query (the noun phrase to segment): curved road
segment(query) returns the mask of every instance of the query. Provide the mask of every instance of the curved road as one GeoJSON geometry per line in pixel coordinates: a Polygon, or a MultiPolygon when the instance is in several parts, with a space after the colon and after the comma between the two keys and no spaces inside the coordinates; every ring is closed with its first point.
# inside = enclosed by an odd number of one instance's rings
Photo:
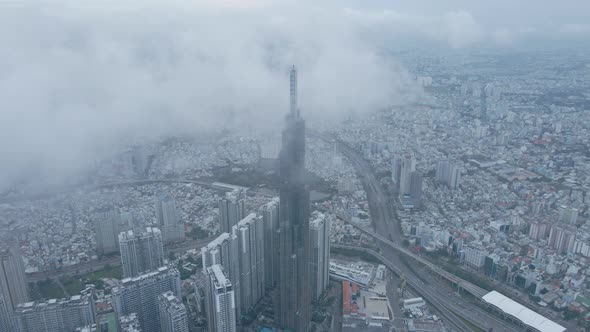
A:
{"type": "MultiPolygon", "coordinates": [[[[446,292],[441,294],[441,290],[448,289],[448,284],[440,279],[430,279],[428,285],[415,275],[410,268],[399,259],[399,253],[382,241],[378,241],[383,257],[393,265],[399,268],[399,272],[405,274],[412,285],[417,285],[416,291],[422,295],[427,301],[434,304],[441,303],[434,306],[443,316],[448,318],[450,323],[457,329],[469,331],[473,330],[464,323],[465,320],[476,326],[485,330],[492,328],[496,331],[520,331],[521,329],[511,325],[499,318],[492,315],[462,298],[457,296],[451,297],[446,292]],[[447,317],[455,317],[450,319],[447,317]]],[[[388,236],[393,244],[401,246],[401,239],[398,222],[393,210],[393,202],[390,202],[389,197],[382,188],[371,165],[356,150],[339,140],[339,149],[352,164],[356,171],[367,194],[371,218],[374,224],[374,233],[388,236]]],[[[326,139],[326,135],[320,135],[321,138],[326,139]]]]}

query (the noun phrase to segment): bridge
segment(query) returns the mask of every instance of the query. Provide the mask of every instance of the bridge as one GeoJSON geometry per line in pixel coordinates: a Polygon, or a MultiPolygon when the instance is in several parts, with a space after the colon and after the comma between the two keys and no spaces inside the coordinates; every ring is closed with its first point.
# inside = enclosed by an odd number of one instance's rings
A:
{"type": "Polygon", "coordinates": [[[334,213],[337,217],[368,235],[380,241],[400,253],[428,267],[432,271],[441,277],[456,285],[459,290],[464,290],[480,300],[488,291],[461,278],[445,270],[403,247],[392,242],[380,235],[365,227],[359,225],[353,222],[346,216],[340,212],[324,209],[325,211],[334,213]]]}

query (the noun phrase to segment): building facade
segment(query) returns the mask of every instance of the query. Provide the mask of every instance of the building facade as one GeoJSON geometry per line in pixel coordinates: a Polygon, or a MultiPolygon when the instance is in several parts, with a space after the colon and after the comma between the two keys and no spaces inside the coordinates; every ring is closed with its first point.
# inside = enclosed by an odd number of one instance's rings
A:
{"type": "Polygon", "coordinates": [[[120,215],[115,209],[107,208],[108,209],[103,209],[94,214],[94,225],[96,244],[96,251],[99,256],[118,252],[119,246],[118,237],[121,227],[120,215]]]}
{"type": "Polygon", "coordinates": [[[227,192],[224,197],[218,200],[220,229],[222,233],[223,232],[231,233],[233,225],[235,225],[246,216],[245,204],[244,197],[244,191],[240,189],[237,189],[230,192],[227,192]]]}
{"type": "Polygon", "coordinates": [[[170,292],[177,297],[181,297],[181,288],[180,273],[176,269],[163,266],[155,271],[140,275],[134,278],[129,278],[123,279],[121,285],[113,288],[112,293],[113,301],[113,305],[118,318],[134,313],[138,316],[143,332],[159,332],[161,328],[159,300],[159,296],[164,293],[170,292]]]}
{"type": "Polygon", "coordinates": [[[329,268],[330,246],[330,236],[331,220],[328,215],[315,211],[312,215],[310,221],[310,263],[311,277],[312,299],[318,300],[323,292],[327,289],[329,282],[329,268]]]}
{"type": "Polygon", "coordinates": [[[269,203],[263,205],[260,212],[262,215],[264,226],[264,251],[265,279],[266,288],[271,289],[275,287],[278,281],[279,275],[279,255],[277,255],[279,248],[279,208],[280,202],[278,197],[274,197],[269,203]]]}
{"type": "Polygon", "coordinates": [[[305,121],[301,118],[297,103],[297,71],[293,65],[290,75],[290,111],[286,118],[287,123],[282,135],[282,147],[279,158],[279,174],[281,179],[280,190],[280,208],[279,212],[280,222],[278,298],[275,302],[276,314],[276,320],[282,328],[298,332],[307,330],[311,317],[311,299],[309,257],[310,253],[309,228],[309,193],[305,180],[305,121]]]}
{"type": "Polygon", "coordinates": [[[8,303],[11,310],[17,307],[19,304],[29,302],[29,297],[24,266],[21,255],[17,248],[13,247],[11,248],[0,249],[0,293],[4,295],[4,300],[8,303]]]}
{"type": "Polygon", "coordinates": [[[232,284],[228,277],[223,270],[222,265],[214,265],[207,268],[206,305],[208,332],[233,332],[237,331],[236,324],[236,306],[232,284]]]}
{"type": "Polygon", "coordinates": [[[164,256],[162,235],[159,229],[148,227],[141,233],[130,230],[119,234],[119,244],[124,277],[129,278],[134,277],[146,272],[154,270],[164,265],[164,256]]]}
{"type": "Polygon", "coordinates": [[[236,311],[235,316],[239,319],[241,316],[241,308],[240,273],[239,250],[237,235],[227,233],[223,233],[201,250],[203,265],[203,272],[206,276],[208,273],[208,268],[214,265],[220,265],[232,284],[232,290],[235,294],[236,311]]]}
{"type": "Polygon", "coordinates": [[[95,306],[92,298],[92,294],[74,296],[69,299],[52,299],[45,302],[30,302],[18,305],[14,313],[14,332],[69,332],[73,331],[77,328],[95,324],[96,320],[95,306]]]}
{"type": "Polygon", "coordinates": [[[264,224],[262,218],[253,212],[240,221],[232,228],[232,232],[237,240],[238,248],[238,256],[240,279],[239,288],[240,303],[243,313],[253,306],[265,295],[265,284],[264,245],[264,224]]]}
{"type": "Polygon", "coordinates": [[[162,233],[162,238],[165,243],[183,241],[185,237],[184,228],[184,224],[179,217],[176,207],[175,200],[170,195],[160,194],[155,197],[156,215],[158,226],[162,233]]]}
{"type": "Polygon", "coordinates": [[[180,299],[174,295],[171,291],[169,291],[159,295],[158,299],[159,303],[159,313],[161,325],[161,332],[188,332],[188,320],[186,308],[180,299]]]}

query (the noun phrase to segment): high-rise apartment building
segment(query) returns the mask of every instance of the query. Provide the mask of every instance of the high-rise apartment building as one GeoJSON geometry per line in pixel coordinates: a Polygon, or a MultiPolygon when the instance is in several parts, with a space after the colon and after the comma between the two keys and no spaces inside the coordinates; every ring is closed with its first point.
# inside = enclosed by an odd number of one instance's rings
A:
{"type": "Polygon", "coordinates": [[[146,272],[151,271],[163,266],[164,262],[164,257],[162,236],[160,230],[156,228],[148,227],[142,232],[135,232],[131,230],[119,234],[119,242],[124,278],[134,277],[146,272]]]}
{"type": "Polygon", "coordinates": [[[9,332],[14,330],[12,323],[12,308],[10,302],[6,299],[2,293],[0,293],[0,332],[9,332]]]}
{"type": "Polygon", "coordinates": [[[117,252],[119,248],[118,237],[121,227],[120,215],[114,208],[106,208],[105,209],[101,209],[94,214],[93,219],[94,229],[95,231],[96,247],[97,254],[100,256],[117,252]]]}
{"type": "Polygon", "coordinates": [[[180,299],[174,295],[171,291],[169,291],[159,295],[158,299],[159,303],[159,312],[161,327],[160,332],[188,332],[188,320],[186,308],[180,299]]]}
{"type": "Polygon", "coordinates": [[[235,317],[241,318],[241,297],[239,249],[238,240],[236,235],[227,233],[223,233],[201,250],[203,265],[203,272],[206,276],[208,268],[214,265],[221,265],[232,285],[232,289],[235,294],[236,312],[235,317]]]}
{"type": "Polygon", "coordinates": [[[413,207],[416,208],[420,207],[422,203],[422,194],[423,178],[420,172],[415,171],[411,173],[410,188],[410,196],[413,207]]]}
{"type": "Polygon", "coordinates": [[[394,155],[391,161],[391,165],[392,179],[394,185],[395,193],[399,193],[400,189],[401,171],[402,162],[402,158],[398,155],[394,155]]]}
{"type": "Polygon", "coordinates": [[[206,305],[208,332],[234,332],[237,330],[236,325],[236,305],[234,297],[234,292],[232,284],[228,277],[223,270],[222,265],[214,265],[207,268],[206,305]]]}
{"type": "Polygon", "coordinates": [[[535,221],[537,222],[533,222],[530,224],[529,233],[529,237],[532,239],[536,240],[540,240],[545,238],[547,233],[548,225],[547,223],[543,222],[535,221]]]}
{"type": "Polygon", "coordinates": [[[445,185],[450,189],[454,189],[458,188],[461,182],[461,169],[460,165],[449,160],[445,159],[438,162],[436,172],[436,176],[437,182],[445,185]]]}
{"type": "Polygon", "coordinates": [[[559,254],[569,253],[573,252],[576,236],[577,231],[575,227],[576,226],[560,224],[555,224],[551,227],[548,241],[548,245],[553,248],[556,249],[559,254]]]}
{"type": "Polygon", "coordinates": [[[231,233],[233,225],[235,225],[246,216],[246,213],[244,197],[244,191],[240,189],[236,189],[236,190],[226,193],[224,197],[218,200],[220,228],[221,232],[231,233]]]}
{"type": "Polygon", "coordinates": [[[287,123],[282,135],[282,147],[279,158],[279,174],[281,179],[280,190],[280,208],[279,212],[280,222],[278,299],[275,304],[277,322],[283,328],[298,332],[307,330],[311,317],[311,299],[309,259],[310,252],[309,229],[309,193],[305,180],[305,122],[300,115],[297,105],[297,71],[293,65],[290,75],[290,111],[286,118],[287,123]]]}
{"type": "Polygon", "coordinates": [[[279,255],[277,254],[279,249],[279,207],[280,203],[278,197],[275,197],[268,203],[261,207],[260,212],[262,215],[264,226],[264,248],[265,282],[268,289],[274,288],[278,282],[279,274],[279,255]]]}
{"type": "Polygon", "coordinates": [[[112,293],[113,301],[113,305],[118,318],[134,313],[138,316],[143,332],[160,332],[161,326],[159,300],[159,296],[164,293],[170,291],[175,297],[181,297],[181,286],[180,275],[178,270],[164,266],[155,271],[140,275],[136,277],[123,279],[121,285],[113,288],[112,293]]]}
{"type": "Polygon", "coordinates": [[[69,332],[73,331],[77,328],[95,324],[96,318],[95,305],[93,301],[92,294],[74,296],[69,299],[52,299],[45,302],[30,302],[21,304],[15,309],[13,322],[15,332],[69,332]]]}
{"type": "Polygon", "coordinates": [[[184,224],[179,217],[176,207],[175,200],[170,195],[160,194],[155,197],[156,216],[157,222],[162,234],[162,238],[165,243],[183,241],[185,237],[184,228],[184,224]]]}
{"type": "Polygon", "coordinates": [[[405,155],[401,161],[400,172],[400,195],[410,195],[411,185],[411,175],[416,169],[416,162],[413,156],[409,155],[405,155]]]}
{"type": "Polygon", "coordinates": [[[578,215],[578,209],[570,207],[565,206],[561,206],[559,210],[559,221],[570,225],[575,225],[577,221],[578,215]]]}
{"type": "Polygon", "coordinates": [[[243,313],[253,306],[265,295],[265,285],[264,246],[264,225],[262,217],[253,212],[240,221],[232,229],[232,233],[236,237],[238,245],[238,256],[240,280],[239,288],[240,303],[243,313]]]}
{"type": "Polygon", "coordinates": [[[15,246],[8,248],[0,249],[0,292],[4,297],[5,301],[8,303],[11,310],[17,307],[19,304],[28,302],[29,298],[26,277],[24,269],[24,264],[18,248],[15,246]]]}
{"type": "Polygon", "coordinates": [[[328,215],[315,211],[310,218],[310,264],[311,278],[312,298],[317,300],[325,289],[328,287],[329,281],[329,268],[330,246],[330,234],[331,220],[328,215]]]}

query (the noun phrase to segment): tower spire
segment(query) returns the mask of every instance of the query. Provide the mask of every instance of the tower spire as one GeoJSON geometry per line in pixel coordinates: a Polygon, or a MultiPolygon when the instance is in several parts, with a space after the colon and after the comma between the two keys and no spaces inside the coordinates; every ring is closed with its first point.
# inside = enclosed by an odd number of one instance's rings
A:
{"type": "Polygon", "coordinates": [[[294,64],[290,72],[290,114],[297,115],[298,117],[299,113],[299,112],[297,104],[297,70],[295,66],[294,64]]]}

